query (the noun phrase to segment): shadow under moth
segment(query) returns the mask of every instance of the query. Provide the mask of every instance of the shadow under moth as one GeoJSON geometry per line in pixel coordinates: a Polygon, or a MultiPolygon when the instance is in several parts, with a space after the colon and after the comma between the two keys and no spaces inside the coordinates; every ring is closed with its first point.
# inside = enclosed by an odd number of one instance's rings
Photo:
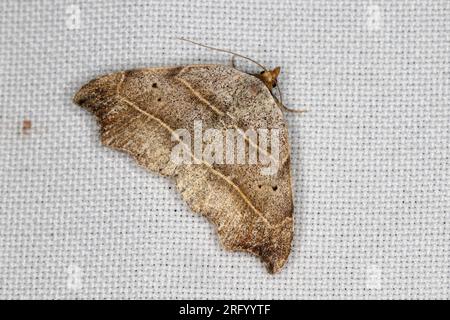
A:
{"type": "MultiPolygon", "coordinates": [[[[227,250],[246,251],[261,258],[270,273],[277,273],[286,262],[289,255],[293,236],[293,207],[288,130],[281,109],[286,108],[271,92],[275,88],[280,69],[269,70],[253,60],[238,54],[233,55],[253,61],[264,69],[260,74],[248,74],[228,65],[191,65],[172,67],[157,67],[123,71],[102,76],[87,83],[75,95],[74,102],[93,113],[96,117],[100,126],[102,144],[130,154],[142,166],[148,170],[173,179],[182,197],[193,211],[202,214],[215,225],[221,243],[227,250]],[[178,132],[181,127],[191,136],[195,136],[195,123],[200,122],[204,128],[212,128],[226,136],[233,129],[236,139],[241,138],[246,157],[250,157],[250,149],[258,151],[266,158],[275,157],[270,147],[262,148],[260,141],[253,139],[245,133],[252,129],[278,130],[277,170],[265,175],[263,169],[270,161],[262,163],[207,161],[192,150],[178,132]],[[171,152],[179,143],[184,143],[188,161],[174,162],[171,158],[171,152]]],[[[225,152],[229,157],[232,151],[227,145],[225,152]]]]}

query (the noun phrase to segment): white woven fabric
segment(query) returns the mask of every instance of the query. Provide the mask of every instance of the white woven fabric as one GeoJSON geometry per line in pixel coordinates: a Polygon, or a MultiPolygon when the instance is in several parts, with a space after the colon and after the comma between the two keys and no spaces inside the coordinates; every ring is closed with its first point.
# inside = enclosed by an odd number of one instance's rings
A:
{"type": "MultiPolygon", "coordinates": [[[[449,233],[450,9],[449,1],[255,1],[90,1],[0,1],[0,179],[0,298],[261,298],[292,299],[301,298],[449,298],[449,233]],[[286,106],[309,109],[305,115],[287,114],[292,151],[295,203],[295,234],[291,256],[283,272],[269,276],[258,259],[246,254],[226,252],[220,246],[213,227],[203,217],[191,212],[174,190],[172,182],[140,169],[130,157],[101,146],[94,117],[70,102],[78,87],[100,74],[143,66],[163,66],[199,63],[228,63],[230,56],[177,41],[175,37],[187,37],[206,44],[232,49],[272,66],[282,65],[281,85],[286,106]],[[24,119],[33,121],[28,134],[20,132],[24,119]]],[[[241,63],[241,67],[255,71],[256,67],[241,63]]]]}

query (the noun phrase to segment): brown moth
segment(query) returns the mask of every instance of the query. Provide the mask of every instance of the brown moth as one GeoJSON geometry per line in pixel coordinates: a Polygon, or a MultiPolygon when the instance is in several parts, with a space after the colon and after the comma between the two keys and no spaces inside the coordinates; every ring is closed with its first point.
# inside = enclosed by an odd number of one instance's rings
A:
{"type": "MultiPolygon", "coordinates": [[[[293,205],[290,166],[290,152],[287,127],[279,104],[270,91],[275,85],[280,69],[268,70],[256,75],[248,74],[226,65],[188,65],[179,67],[149,68],[112,73],[93,80],[82,87],[74,97],[74,102],[95,114],[100,125],[101,140],[104,145],[126,152],[133,156],[140,165],[149,170],[174,179],[178,190],[191,209],[205,216],[215,225],[222,244],[227,250],[244,251],[260,257],[270,273],[278,272],[284,265],[290,252],[293,230],[293,205]],[[174,132],[180,128],[186,128],[193,134],[193,123],[200,119],[205,127],[218,129],[223,132],[231,128],[239,128],[244,131],[250,128],[276,128],[280,131],[279,166],[277,172],[271,175],[261,175],[261,164],[218,164],[205,161],[189,164],[174,164],[170,157],[172,148],[182,140],[174,132]]],[[[244,136],[247,148],[252,142],[244,136]]]]}

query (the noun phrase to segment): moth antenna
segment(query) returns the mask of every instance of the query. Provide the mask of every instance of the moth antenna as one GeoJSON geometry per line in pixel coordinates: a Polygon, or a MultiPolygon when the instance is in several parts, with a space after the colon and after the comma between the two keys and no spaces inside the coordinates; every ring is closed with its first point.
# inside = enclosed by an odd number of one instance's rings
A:
{"type": "Polygon", "coordinates": [[[213,50],[228,53],[234,55],[252,62],[260,67],[265,71],[269,70],[268,69],[260,63],[250,58],[240,54],[234,52],[229,50],[218,48],[213,47],[199,43],[189,39],[183,38],[177,38],[180,40],[192,43],[193,44],[213,50]]]}
{"type": "Polygon", "coordinates": [[[286,111],[296,113],[303,113],[307,111],[307,110],[300,109],[302,110],[292,109],[287,107],[283,104],[282,99],[281,89],[280,89],[279,85],[276,86],[279,97],[279,101],[278,102],[282,109],[284,109],[286,111]]]}

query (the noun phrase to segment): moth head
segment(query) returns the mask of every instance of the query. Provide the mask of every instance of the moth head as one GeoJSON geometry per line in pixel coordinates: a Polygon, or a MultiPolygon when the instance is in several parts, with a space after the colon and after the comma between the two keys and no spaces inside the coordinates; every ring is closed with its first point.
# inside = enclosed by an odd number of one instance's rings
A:
{"type": "Polygon", "coordinates": [[[255,76],[259,79],[266,85],[269,90],[271,90],[276,87],[277,83],[277,78],[280,73],[280,67],[277,67],[272,70],[265,70],[255,76]]]}

